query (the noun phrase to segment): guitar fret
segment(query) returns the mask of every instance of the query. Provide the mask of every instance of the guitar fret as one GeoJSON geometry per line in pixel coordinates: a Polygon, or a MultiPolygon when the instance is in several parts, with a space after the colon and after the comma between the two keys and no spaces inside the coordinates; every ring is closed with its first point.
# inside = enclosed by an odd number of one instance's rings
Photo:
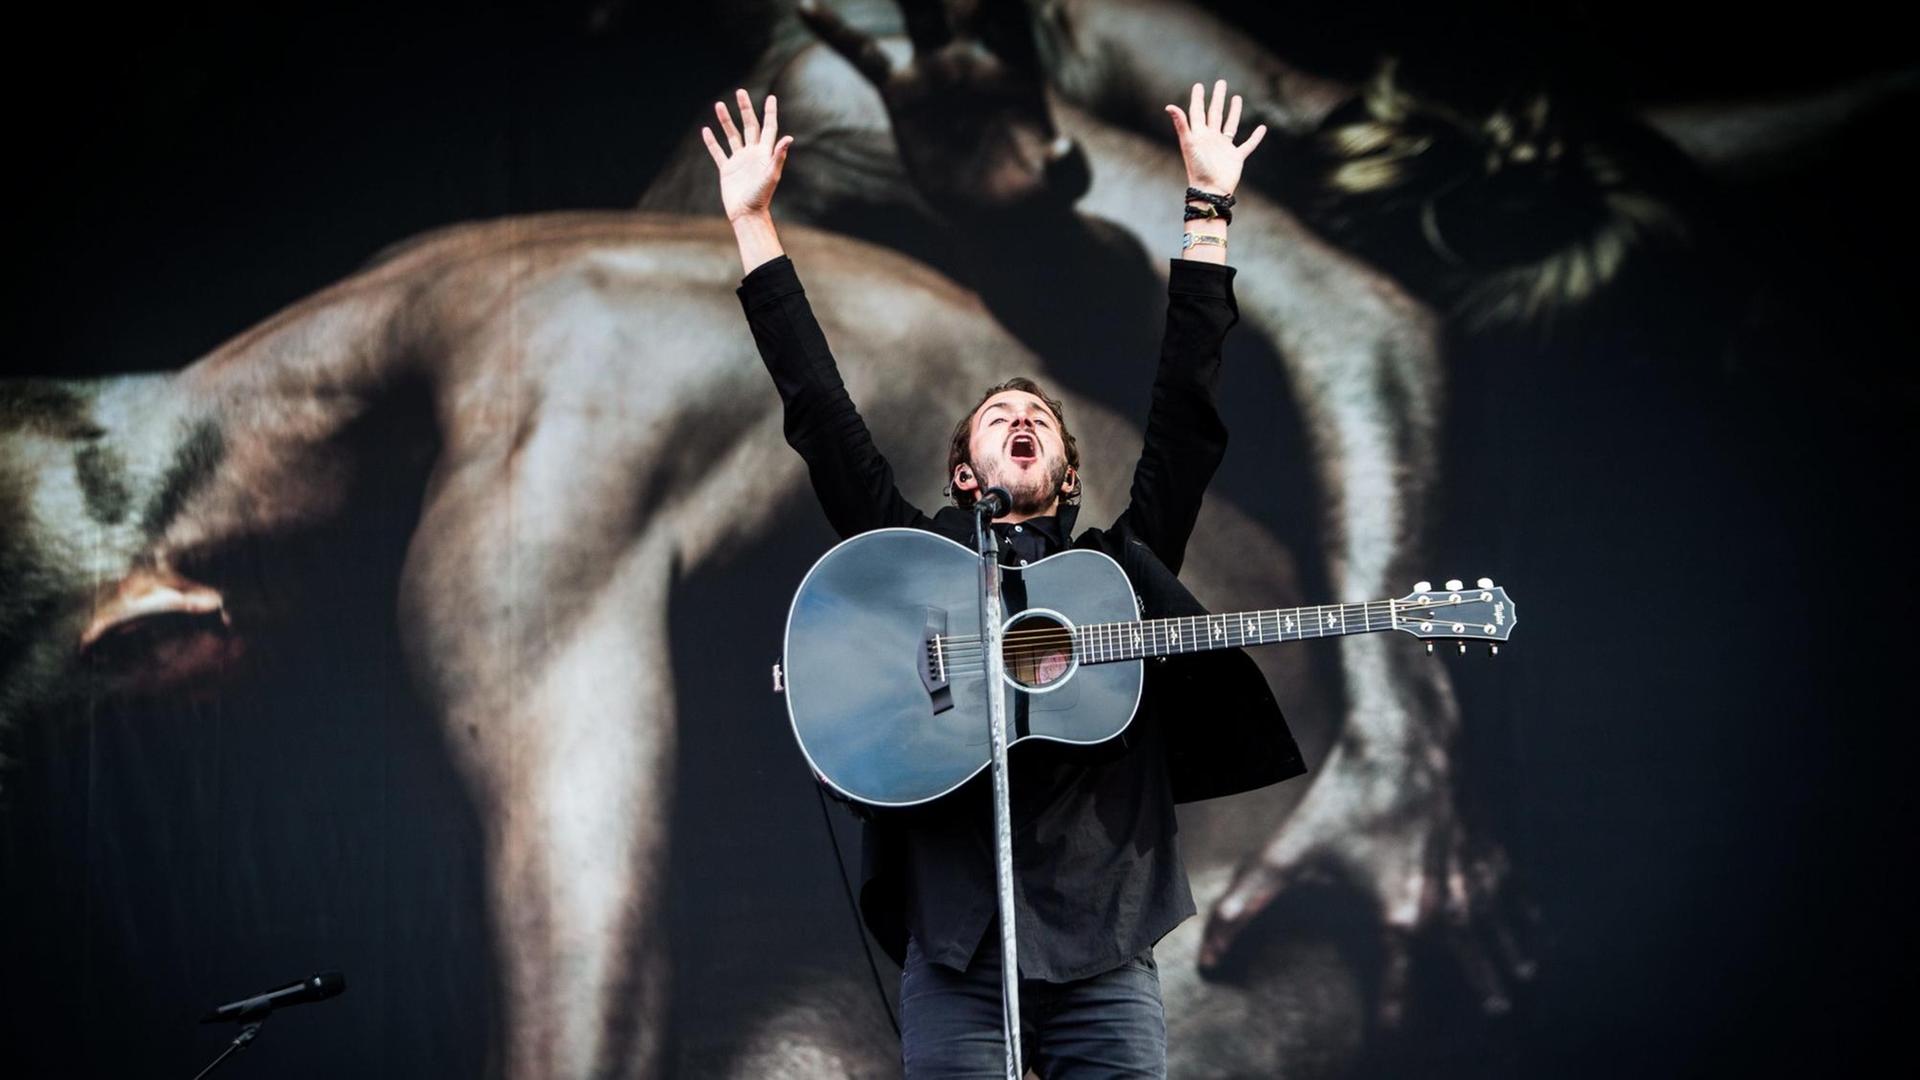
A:
{"type": "Polygon", "coordinates": [[[1397,629],[1401,619],[1393,600],[1385,600],[1162,618],[1115,623],[1086,624],[1074,627],[1072,641],[1077,654],[1084,663],[1106,663],[1298,640],[1310,637],[1322,638],[1397,629]]]}

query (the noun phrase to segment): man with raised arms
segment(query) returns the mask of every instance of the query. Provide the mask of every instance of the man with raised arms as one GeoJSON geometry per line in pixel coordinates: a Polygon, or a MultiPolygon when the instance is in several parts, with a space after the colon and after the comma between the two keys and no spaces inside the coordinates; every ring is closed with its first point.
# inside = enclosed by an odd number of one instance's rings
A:
{"type": "MultiPolygon", "coordinates": [[[[1071,547],[1102,551],[1121,564],[1150,618],[1203,612],[1175,576],[1227,437],[1213,397],[1226,332],[1238,318],[1226,252],[1233,191],[1264,126],[1235,145],[1242,104],[1221,82],[1211,97],[1196,83],[1187,109],[1167,106],[1187,170],[1182,256],[1170,268],[1167,326],[1142,450],[1125,510],[1110,527],[1073,534],[1082,463],[1058,401],[1024,377],[993,385],[954,429],[947,468],[954,504],[929,516],[906,501],[849,396],[770,216],[771,200],[794,140],[779,135],[777,101],[767,98],[762,122],[744,89],[737,94],[739,123],[724,103],[715,103],[720,134],[703,130],[746,275],[739,293],[751,330],[784,404],[786,439],[803,456],[824,511],[842,537],[882,527],[919,527],[964,543],[972,539],[973,504],[986,487],[1005,487],[1012,506],[993,521],[1007,563],[1028,563],[1071,547]]],[[[1026,1064],[1045,1077],[1165,1075],[1167,1042],[1152,945],[1195,910],[1176,844],[1175,803],[1243,791],[1298,775],[1305,767],[1259,672],[1245,655],[1227,650],[1154,663],[1139,715],[1123,736],[1094,748],[1023,744],[1011,773],[1016,915],[1026,1064]]],[[[908,1078],[1003,1076],[999,948],[987,787],[979,777],[950,795],[910,810],[881,812],[868,820],[861,904],[868,927],[901,965],[902,1058],[908,1078]]]]}

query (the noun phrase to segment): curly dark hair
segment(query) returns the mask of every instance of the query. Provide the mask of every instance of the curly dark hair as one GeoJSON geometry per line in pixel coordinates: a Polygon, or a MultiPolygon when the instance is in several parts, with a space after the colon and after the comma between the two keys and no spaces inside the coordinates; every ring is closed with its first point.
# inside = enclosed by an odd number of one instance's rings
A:
{"type": "Polygon", "coordinates": [[[947,465],[948,481],[947,491],[960,508],[969,509],[977,499],[975,493],[954,488],[951,480],[954,469],[964,463],[972,467],[969,458],[971,429],[975,418],[984,404],[996,395],[1008,391],[1019,391],[1034,395],[1051,411],[1059,424],[1066,455],[1066,462],[1072,476],[1071,488],[1061,497],[1063,502],[1070,505],[1077,503],[1081,492],[1080,459],[1076,440],[1067,425],[1062,404],[1059,400],[1048,395],[1040,385],[1027,377],[1016,377],[987,389],[973,406],[956,424],[951,438],[947,465]]]}

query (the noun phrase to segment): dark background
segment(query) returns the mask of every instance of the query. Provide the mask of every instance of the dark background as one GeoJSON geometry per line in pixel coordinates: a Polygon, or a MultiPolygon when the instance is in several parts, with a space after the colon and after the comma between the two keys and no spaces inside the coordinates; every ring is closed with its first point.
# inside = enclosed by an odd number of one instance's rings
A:
{"type": "MultiPolygon", "coordinates": [[[[1466,784],[1543,914],[1540,976],[1504,1023],[1426,1032],[1411,1052],[1420,1075],[1719,1075],[1864,1066],[1912,982],[1913,920],[1898,895],[1914,814],[1904,775],[1915,746],[1896,655],[1913,379],[1910,108],[1866,115],[1817,157],[1765,180],[1714,185],[1706,274],[1550,344],[1464,338],[1455,346],[1434,566],[1498,566],[1524,621],[1507,656],[1455,667],[1467,723],[1466,784]]],[[[79,376],[177,368],[287,303],[346,275],[386,244],[448,222],[551,209],[629,206],[675,141],[759,49],[753,9],[566,3],[551,5],[353,5],[45,11],[18,32],[16,50],[52,61],[5,75],[14,114],[7,373],[79,376]]],[[[342,567],[339,609],[316,613],[311,653],[281,667],[294,686],[250,687],[168,714],[97,711],[15,732],[0,798],[0,1060],[9,1075],[191,1074],[222,1042],[190,1021],[208,1005],[327,967],[346,969],[354,989],[338,1002],[278,1018],[232,1075],[469,1075],[487,1068],[492,978],[473,815],[391,657],[390,595],[352,595],[389,575],[342,567]]],[[[1550,19],[1518,5],[1363,5],[1280,14],[1237,0],[1213,5],[1299,64],[1350,77],[1393,50],[1469,71],[1555,70],[1576,91],[1614,107],[1790,94],[1914,59],[1864,5],[1826,5],[1785,20],[1711,18],[1662,4],[1577,5],[1550,19]]],[[[677,955],[704,965],[680,987],[676,1037],[697,1044],[713,1010],[750,1007],[718,987],[742,960],[808,926],[802,958],[851,965],[855,947],[804,776],[773,723],[743,745],[689,732],[682,803],[751,780],[790,828],[782,840],[755,840],[766,806],[703,807],[707,857],[682,867],[672,906],[677,955]],[[797,899],[772,919],[741,906],[741,866],[780,873],[797,899]]],[[[1241,369],[1231,375],[1229,495],[1257,488],[1278,376],[1241,369]]],[[[785,592],[808,552],[754,552],[687,589],[785,592]]],[[[682,659],[687,712],[769,707],[703,687],[682,659]]],[[[1311,544],[1297,507],[1263,506],[1290,541],[1311,544]]],[[[702,613],[676,609],[676,632],[710,634],[702,613]]]]}

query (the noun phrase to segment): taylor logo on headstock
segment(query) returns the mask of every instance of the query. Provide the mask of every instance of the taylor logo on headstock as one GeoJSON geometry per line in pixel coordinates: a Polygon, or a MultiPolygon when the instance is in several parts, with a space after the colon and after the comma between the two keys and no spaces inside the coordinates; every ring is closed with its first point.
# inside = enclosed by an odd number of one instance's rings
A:
{"type": "Polygon", "coordinates": [[[1471,590],[1459,579],[1449,580],[1437,595],[1430,582],[1418,582],[1409,595],[1391,603],[1394,608],[1394,628],[1428,640],[1428,653],[1433,652],[1433,639],[1457,639],[1462,653],[1468,640],[1478,640],[1488,642],[1490,654],[1497,655],[1499,645],[1510,637],[1512,623],[1517,620],[1505,591],[1483,576],[1471,590]]]}

